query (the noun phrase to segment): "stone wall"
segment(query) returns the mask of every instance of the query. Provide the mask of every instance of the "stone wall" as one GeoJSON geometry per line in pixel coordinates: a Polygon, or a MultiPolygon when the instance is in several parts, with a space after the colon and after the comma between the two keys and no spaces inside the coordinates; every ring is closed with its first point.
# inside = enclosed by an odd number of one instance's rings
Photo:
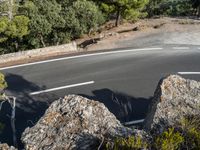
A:
{"type": "Polygon", "coordinates": [[[0,64],[2,64],[10,62],[14,62],[24,60],[37,58],[42,57],[55,56],[60,54],[71,53],[77,52],[78,50],[76,42],[72,42],[72,43],[56,46],[54,46],[43,48],[36,49],[32,50],[22,51],[14,53],[7,54],[1,55],[0,56],[0,64]]]}

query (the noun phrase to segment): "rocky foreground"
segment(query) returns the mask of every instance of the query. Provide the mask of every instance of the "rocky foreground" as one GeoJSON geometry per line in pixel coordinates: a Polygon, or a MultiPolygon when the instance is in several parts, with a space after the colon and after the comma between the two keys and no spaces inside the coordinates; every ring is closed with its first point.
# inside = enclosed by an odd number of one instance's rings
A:
{"type": "MultiPolygon", "coordinates": [[[[169,127],[174,125],[186,115],[195,115],[200,113],[200,83],[192,80],[188,80],[176,75],[171,75],[161,80],[158,85],[156,90],[145,121],[144,124],[144,130],[133,130],[123,126],[116,118],[103,104],[80,96],[72,95],[67,96],[64,98],[57,101],[53,102],[44,115],[34,127],[25,129],[21,139],[24,144],[26,150],[62,150],[74,149],[81,150],[93,150],[99,147],[104,139],[112,139],[118,137],[126,137],[130,135],[136,135],[142,138],[146,138],[150,132],[160,133],[169,127]]],[[[14,148],[10,148],[5,144],[0,146],[0,150],[13,150],[14,148]]]]}

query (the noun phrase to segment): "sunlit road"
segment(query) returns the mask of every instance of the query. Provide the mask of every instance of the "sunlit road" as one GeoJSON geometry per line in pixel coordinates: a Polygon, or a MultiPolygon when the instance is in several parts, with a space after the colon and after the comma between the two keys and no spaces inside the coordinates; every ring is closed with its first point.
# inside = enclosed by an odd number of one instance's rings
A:
{"type": "MultiPolygon", "coordinates": [[[[5,74],[8,85],[7,93],[17,97],[16,123],[19,135],[28,126],[32,126],[41,116],[52,101],[69,94],[78,94],[102,102],[108,107],[110,111],[114,113],[121,122],[128,122],[134,120],[139,120],[145,118],[150,101],[159,80],[163,77],[169,74],[182,74],[184,77],[200,81],[200,47],[196,46],[167,45],[163,46],[137,49],[121,50],[109,52],[83,55],[58,59],[52,61],[48,61],[20,66],[15,66],[11,68],[1,68],[0,71],[5,74]]],[[[0,118],[0,122],[8,122],[9,118],[5,114],[9,114],[8,106],[4,105],[0,118]]],[[[5,127],[4,134],[9,135],[11,132],[9,125],[5,127]]],[[[8,142],[9,137],[4,136],[2,141],[8,142]]]]}

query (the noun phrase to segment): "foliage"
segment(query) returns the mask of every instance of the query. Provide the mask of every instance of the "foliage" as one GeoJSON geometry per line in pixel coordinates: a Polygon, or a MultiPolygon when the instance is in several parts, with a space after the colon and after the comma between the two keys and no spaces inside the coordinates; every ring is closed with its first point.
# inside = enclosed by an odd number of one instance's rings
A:
{"type": "Polygon", "coordinates": [[[5,33],[8,37],[14,39],[16,38],[23,39],[21,38],[29,33],[28,28],[29,19],[25,16],[15,16],[11,22],[9,22],[7,29],[5,32],[5,33]]]}
{"type": "Polygon", "coordinates": [[[5,16],[13,18],[13,15],[14,17],[17,13],[18,8],[19,4],[18,6],[18,1],[15,0],[3,0],[1,1],[0,2],[0,16],[5,16]],[[11,2],[11,1],[12,1],[12,5],[11,2]]]}
{"type": "Polygon", "coordinates": [[[106,145],[106,149],[109,150],[133,150],[146,149],[148,145],[147,142],[143,141],[141,137],[137,136],[130,136],[127,138],[119,138],[115,139],[114,143],[107,143],[106,145]]]}
{"type": "Polygon", "coordinates": [[[105,143],[104,149],[111,150],[134,150],[143,149],[164,150],[177,150],[182,149],[195,150],[199,150],[200,148],[200,115],[199,114],[195,115],[185,116],[182,120],[172,127],[170,127],[164,131],[159,135],[155,135],[157,134],[153,132],[149,135],[153,137],[147,141],[145,141],[141,138],[137,136],[131,136],[127,138],[118,138],[112,141],[107,141],[109,142],[105,143]]]}
{"type": "Polygon", "coordinates": [[[180,126],[182,133],[185,138],[184,147],[188,149],[200,149],[200,115],[195,115],[197,116],[188,116],[181,121],[180,126]]]}
{"type": "Polygon", "coordinates": [[[195,10],[196,15],[199,17],[200,17],[200,0],[191,0],[192,6],[195,10]]]}
{"type": "Polygon", "coordinates": [[[4,89],[7,88],[7,83],[6,83],[4,75],[0,73],[0,100],[3,100],[4,96],[4,89]]]}
{"type": "Polygon", "coordinates": [[[147,6],[147,10],[148,14],[150,17],[156,15],[162,15],[179,16],[186,16],[193,15],[197,10],[200,6],[200,1],[198,0],[150,0],[147,6]]]}
{"type": "Polygon", "coordinates": [[[5,42],[8,38],[5,33],[6,32],[8,27],[9,21],[7,17],[0,17],[0,43],[5,42]]]}
{"type": "Polygon", "coordinates": [[[44,47],[46,46],[46,43],[50,43],[48,37],[53,30],[64,26],[65,23],[63,19],[59,14],[61,10],[61,6],[54,0],[42,0],[44,1],[37,0],[33,0],[31,1],[26,1],[21,9],[21,10],[24,14],[30,18],[29,28],[30,30],[30,35],[28,36],[27,37],[28,42],[33,48],[44,47]]]}
{"type": "Polygon", "coordinates": [[[26,16],[22,15],[20,16],[15,16],[11,21],[7,18],[9,17],[0,17],[0,46],[5,47],[7,48],[1,53],[6,53],[10,52],[17,51],[19,45],[18,45],[20,41],[21,41],[24,36],[29,34],[28,23],[29,25],[29,20],[26,16]]]}
{"type": "MultiPolygon", "coordinates": [[[[84,34],[91,32],[89,31],[91,30],[95,31],[100,25],[104,23],[104,19],[103,15],[97,6],[93,2],[85,0],[76,0],[78,1],[74,1],[69,7],[69,2],[67,2],[68,5],[62,5],[62,15],[65,21],[66,21],[65,29],[68,33],[72,33],[71,34],[72,39],[75,38],[79,37],[84,34]]],[[[67,1],[69,0],[65,0],[67,1]]]]}
{"type": "Polygon", "coordinates": [[[56,45],[66,43],[75,38],[79,37],[83,34],[89,33],[91,29],[96,30],[104,21],[103,15],[98,8],[93,2],[85,0],[78,0],[74,1],[66,0],[45,0],[41,1],[37,0],[30,0],[25,2],[20,10],[24,14],[30,18],[29,29],[30,27],[30,33],[25,39],[29,45],[30,49],[31,48],[45,47],[51,45],[56,45]]]}
{"type": "Polygon", "coordinates": [[[200,0],[100,0],[41,0],[4,0],[0,2],[0,54],[2,54],[24,50],[55,45],[63,44],[80,37],[84,34],[89,34],[92,32],[96,32],[101,25],[105,22],[105,19],[109,20],[115,18],[116,22],[116,26],[119,25],[122,20],[135,21],[146,16],[148,14],[150,17],[156,15],[170,15],[174,16],[187,15],[200,15],[200,0]]]}
{"type": "Polygon", "coordinates": [[[177,150],[183,142],[184,140],[183,136],[178,132],[176,132],[175,133],[174,128],[169,128],[168,131],[163,132],[162,134],[155,139],[155,145],[156,149],[165,150],[177,150]]]}
{"type": "Polygon", "coordinates": [[[7,89],[7,84],[5,80],[5,76],[1,73],[0,74],[0,94],[6,87],[7,89]]]}
{"type": "Polygon", "coordinates": [[[142,11],[147,3],[148,3],[148,0],[117,0],[115,1],[111,0],[107,0],[109,1],[104,1],[101,3],[100,4],[102,11],[106,13],[107,14],[116,14],[116,26],[118,26],[120,22],[120,18],[122,17],[124,19],[131,21],[135,21],[139,18],[145,16],[146,13],[145,13],[142,11]]]}

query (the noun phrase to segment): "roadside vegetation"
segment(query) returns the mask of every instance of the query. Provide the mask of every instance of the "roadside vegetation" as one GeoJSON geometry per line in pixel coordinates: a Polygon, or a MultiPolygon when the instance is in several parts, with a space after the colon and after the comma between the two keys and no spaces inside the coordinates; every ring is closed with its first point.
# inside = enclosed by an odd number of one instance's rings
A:
{"type": "Polygon", "coordinates": [[[126,0],[73,0],[75,1],[67,0],[17,0],[0,0],[0,54],[3,54],[37,48],[67,43],[81,37],[85,34],[89,35],[97,32],[101,32],[99,27],[108,21],[115,20],[115,26],[119,25],[125,21],[134,22],[141,18],[160,16],[196,16],[200,17],[200,0],[126,0]]]}
{"type": "Polygon", "coordinates": [[[150,137],[147,139],[143,139],[139,136],[132,136],[125,138],[118,138],[113,141],[111,141],[105,142],[105,148],[103,149],[110,150],[139,150],[143,149],[164,150],[180,150],[184,149],[191,150],[199,150],[200,148],[200,115],[195,115],[197,116],[187,116],[179,122],[176,126],[172,127],[170,127],[164,131],[160,134],[159,134],[152,132],[150,137]]]}
{"type": "MultiPolygon", "coordinates": [[[[11,108],[11,112],[9,117],[10,119],[10,123],[13,135],[13,143],[16,148],[17,146],[17,140],[16,133],[15,120],[16,120],[15,118],[16,114],[15,116],[16,104],[16,99],[15,97],[6,95],[5,90],[8,86],[6,80],[5,81],[5,77],[1,72],[0,75],[0,113],[3,106],[3,104],[7,102],[8,103],[9,103],[11,108]]],[[[1,133],[5,126],[4,124],[0,122],[0,133],[1,133]]],[[[0,142],[1,144],[1,140],[0,142]]]]}

